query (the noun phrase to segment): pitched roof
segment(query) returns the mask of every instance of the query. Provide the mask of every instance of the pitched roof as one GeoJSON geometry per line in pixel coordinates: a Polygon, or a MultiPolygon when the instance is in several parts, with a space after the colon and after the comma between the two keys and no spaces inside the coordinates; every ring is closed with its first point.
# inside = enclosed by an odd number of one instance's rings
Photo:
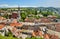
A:
{"type": "Polygon", "coordinates": [[[20,26],[21,28],[22,24],[23,23],[11,23],[10,26],[20,26]]]}
{"type": "Polygon", "coordinates": [[[41,18],[41,21],[39,22],[47,23],[51,22],[49,19],[45,18],[41,18]]]}
{"type": "Polygon", "coordinates": [[[49,38],[48,34],[44,34],[44,38],[49,39],[49,38]]]}
{"type": "Polygon", "coordinates": [[[60,32],[60,23],[57,23],[56,25],[55,23],[56,31],[60,32]]]}
{"type": "Polygon", "coordinates": [[[3,20],[7,18],[5,18],[0,16],[0,20],[3,20]]]}
{"type": "Polygon", "coordinates": [[[60,26],[60,23],[56,23],[58,24],[55,24],[55,26],[60,26]]]}
{"type": "Polygon", "coordinates": [[[0,24],[0,29],[1,29],[6,26],[4,24],[0,24]]]}
{"type": "Polygon", "coordinates": [[[17,19],[13,19],[12,22],[13,23],[17,23],[17,19]]]}
{"type": "Polygon", "coordinates": [[[53,19],[58,17],[56,16],[48,15],[48,18],[52,18],[53,19]]]}
{"type": "Polygon", "coordinates": [[[47,34],[49,37],[49,39],[57,39],[60,38],[56,35],[47,34]]]}

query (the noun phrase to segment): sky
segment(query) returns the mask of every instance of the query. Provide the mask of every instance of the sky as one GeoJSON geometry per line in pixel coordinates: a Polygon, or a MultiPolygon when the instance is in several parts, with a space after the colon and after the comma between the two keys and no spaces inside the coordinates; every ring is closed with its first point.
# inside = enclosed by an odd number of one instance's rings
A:
{"type": "Polygon", "coordinates": [[[19,7],[17,6],[24,7],[60,7],[60,0],[0,0],[0,7],[19,7]]]}

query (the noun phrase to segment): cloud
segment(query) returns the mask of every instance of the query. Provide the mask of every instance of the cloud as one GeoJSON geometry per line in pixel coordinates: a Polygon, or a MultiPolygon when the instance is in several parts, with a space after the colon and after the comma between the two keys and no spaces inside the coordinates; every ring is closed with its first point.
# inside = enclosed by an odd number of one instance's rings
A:
{"type": "Polygon", "coordinates": [[[39,7],[37,6],[19,6],[22,7],[39,7]]]}
{"type": "MultiPolygon", "coordinates": [[[[60,7],[60,4],[52,3],[54,4],[48,3],[44,4],[46,5],[43,4],[39,6],[30,5],[32,6],[28,5],[30,6],[26,5],[19,5],[19,7],[52,7],[52,6],[56,7],[60,7]]],[[[0,8],[5,8],[14,7],[18,7],[18,5],[14,5],[16,4],[12,5],[4,4],[0,4],[0,8]]]]}
{"type": "Polygon", "coordinates": [[[7,4],[0,4],[0,8],[1,7],[9,6],[7,4]]]}
{"type": "MultiPolygon", "coordinates": [[[[4,8],[9,7],[19,7],[17,6],[19,5],[12,5],[4,4],[0,4],[0,7],[4,8]]],[[[19,6],[20,7],[39,7],[37,6],[19,6]]]]}
{"type": "Polygon", "coordinates": [[[4,8],[9,7],[18,7],[18,5],[12,5],[4,4],[0,4],[0,7],[4,8]]]}
{"type": "Polygon", "coordinates": [[[18,5],[9,5],[11,6],[7,6],[10,7],[18,7],[18,5]]]}

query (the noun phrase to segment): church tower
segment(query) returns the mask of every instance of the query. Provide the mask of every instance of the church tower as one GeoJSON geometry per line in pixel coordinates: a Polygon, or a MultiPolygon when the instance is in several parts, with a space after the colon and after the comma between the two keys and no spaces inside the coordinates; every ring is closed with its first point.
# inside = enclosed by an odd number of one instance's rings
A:
{"type": "Polygon", "coordinates": [[[18,20],[21,19],[20,12],[20,7],[18,5],[18,20]]]}

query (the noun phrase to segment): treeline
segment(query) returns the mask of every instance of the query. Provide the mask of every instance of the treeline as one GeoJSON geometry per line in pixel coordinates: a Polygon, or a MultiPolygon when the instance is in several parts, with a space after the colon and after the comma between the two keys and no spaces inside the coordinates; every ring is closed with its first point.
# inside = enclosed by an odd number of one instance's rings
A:
{"type": "MultiPolygon", "coordinates": [[[[42,15],[43,17],[47,17],[49,15],[57,16],[57,18],[60,18],[60,14],[58,14],[59,13],[51,10],[51,9],[46,9],[46,10],[44,9],[43,8],[41,9],[41,8],[32,8],[32,7],[25,7],[25,8],[20,8],[21,11],[20,11],[21,18],[22,20],[25,20],[26,17],[33,19],[32,18],[36,18],[36,19],[39,19],[42,15]],[[43,9],[43,10],[42,9],[43,9]]],[[[8,9],[14,9],[14,10],[19,8],[0,8],[0,10],[8,11],[8,9]]],[[[5,17],[8,18],[8,15],[4,15],[3,17],[5,17]]]]}

